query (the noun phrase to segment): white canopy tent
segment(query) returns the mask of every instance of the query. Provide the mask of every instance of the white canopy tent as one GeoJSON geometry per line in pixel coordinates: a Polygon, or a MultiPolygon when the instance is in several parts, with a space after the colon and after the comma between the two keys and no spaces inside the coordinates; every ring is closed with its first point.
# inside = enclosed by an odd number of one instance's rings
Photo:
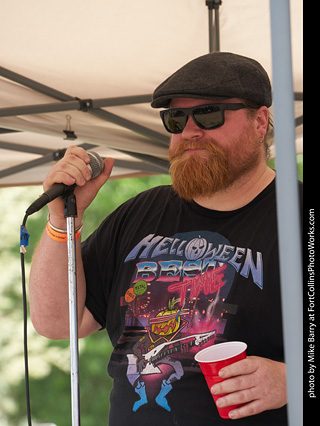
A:
{"type": "MultiPolygon", "coordinates": [[[[155,87],[173,72],[190,60],[207,52],[215,43],[209,42],[211,30],[209,4],[215,3],[217,8],[216,39],[220,44],[220,50],[246,55],[259,60],[274,81],[273,70],[280,72],[276,87],[287,78],[272,60],[270,13],[270,3],[273,4],[273,18],[277,2],[273,0],[160,0],[113,1],[93,0],[89,4],[83,0],[57,0],[51,3],[34,0],[23,2],[13,0],[2,5],[2,25],[0,31],[2,50],[2,66],[0,70],[0,187],[41,183],[52,164],[73,143],[117,159],[112,177],[135,176],[148,173],[162,173],[167,171],[167,150],[169,139],[160,122],[158,111],[150,107],[151,95],[155,87]],[[78,139],[66,138],[65,130],[72,130],[78,139]]],[[[293,77],[296,152],[302,154],[302,0],[290,0],[292,67],[293,77]]],[[[290,293],[299,306],[302,299],[296,291],[300,284],[301,269],[290,268],[290,263],[299,263],[299,249],[284,261],[280,258],[282,272],[291,269],[290,293]]],[[[291,406],[291,424],[301,425],[301,402],[289,387],[291,406]]],[[[286,318],[284,322],[288,324],[295,314],[294,310],[284,309],[286,318]]],[[[289,360],[288,373],[294,371],[296,363],[289,360]]],[[[299,219],[295,217],[291,229],[297,229],[299,219]]],[[[302,322],[300,309],[294,320],[302,322]]],[[[284,6],[289,0],[278,0],[279,5],[284,6]]],[[[279,31],[281,21],[273,25],[279,31]]],[[[302,374],[297,374],[300,388],[302,374]]],[[[273,33],[273,48],[277,42],[273,33]]],[[[299,242],[292,242],[292,246],[299,246],[299,242]]],[[[289,205],[295,209],[295,200],[289,205]]],[[[285,349],[290,349],[291,339],[285,349]]],[[[285,231],[290,235],[290,227],[285,231]]],[[[302,359],[300,350],[298,361],[302,359]]]]}
{"type": "MultiPolygon", "coordinates": [[[[205,0],[143,0],[114,2],[101,0],[93,0],[90,4],[82,0],[43,2],[39,0],[13,1],[2,3],[1,50],[0,91],[0,187],[41,183],[53,162],[60,154],[55,152],[72,144],[83,145],[88,149],[92,148],[103,156],[113,156],[116,161],[112,177],[167,172],[167,149],[169,137],[162,127],[158,111],[150,108],[150,99],[154,88],[169,75],[190,60],[209,51],[209,12],[205,0]],[[67,141],[64,131],[70,125],[77,138],[67,141]],[[78,110],[87,107],[87,112],[78,110]],[[29,106],[41,106],[34,109],[29,106]]],[[[269,0],[224,0],[218,9],[220,50],[251,56],[261,62],[272,78],[269,0]]],[[[291,10],[294,86],[296,97],[295,113],[297,120],[296,144],[298,152],[302,153],[302,0],[291,0],[291,10]]]]}

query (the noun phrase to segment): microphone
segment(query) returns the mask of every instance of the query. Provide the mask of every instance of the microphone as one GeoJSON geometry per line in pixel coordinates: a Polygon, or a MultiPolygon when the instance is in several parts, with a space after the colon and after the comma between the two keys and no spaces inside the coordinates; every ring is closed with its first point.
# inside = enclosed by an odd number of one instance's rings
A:
{"type": "MultiPolygon", "coordinates": [[[[56,198],[64,195],[69,191],[75,188],[77,184],[71,185],[66,185],[62,183],[55,183],[45,192],[36,200],[30,205],[26,211],[26,215],[30,215],[38,211],[47,204],[52,201],[56,198]]],[[[89,169],[91,175],[91,179],[98,177],[102,172],[104,168],[104,164],[103,160],[100,155],[94,152],[87,152],[90,158],[90,162],[87,166],[89,169]]]]}

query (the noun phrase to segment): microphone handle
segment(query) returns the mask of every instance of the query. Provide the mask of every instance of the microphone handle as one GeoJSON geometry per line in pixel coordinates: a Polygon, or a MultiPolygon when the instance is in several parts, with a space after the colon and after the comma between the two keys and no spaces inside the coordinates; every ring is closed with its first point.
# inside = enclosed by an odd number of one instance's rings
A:
{"type": "MultiPolygon", "coordinates": [[[[30,215],[38,211],[47,204],[52,201],[56,198],[60,196],[64,196],[67,192],[72,190],[77,186],[75,184],[68,186],[61,183],[55,183],[35,201],[32,203],[26,211],[26,215],[30,215]]],[[[98,177],[104,169],[104,163],[102,158],[97,153],[93,152],[89,152],[88,154],[90,158],[90,163],[87,165],[90,171],[91,175],[91,179],[98,177]]]]}
{"type": "Polygon", "coordinates": [[[47,204],[52,201],[57,197],[65,195],[67,191],[74,189],[77,185],[75,184],[69,186],[62,183],[56,183],[45,192],[36,200],[30,205],[26,211],[26,213],[28,216],[38,211],[42,208],[47,204]]]}

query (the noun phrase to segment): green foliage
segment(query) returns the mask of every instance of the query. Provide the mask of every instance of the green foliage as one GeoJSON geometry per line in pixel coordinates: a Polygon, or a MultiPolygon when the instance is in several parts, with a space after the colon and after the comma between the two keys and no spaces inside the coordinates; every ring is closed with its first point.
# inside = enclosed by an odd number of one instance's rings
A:
{"type": "MultiPolygon", "coordinates": [[[[42,187],[38,187],[0,189],[0,209],[1,213],[0,230],[0,267],[2,272],[0,283],[0,296],[1,300],[0,311],[1,324],[0,333],[0,426],[26,426],[26,413],[23,350],[23,319],[19,243],[19,231],[26,209],[42,192],[42,187]]],[[[38,335],[34,330],[29,319],[28,324],[28,341],[31,405],[33,425],[47,423],[59,426],[71,426],[70,370],[70,353],[68,341],[51,341],[38,335]]],[[[112,381],[107,373],[107,363],[112,350],[111,343],[105,331],[101,331],[80,341],[79,373],[80,381],[80,403],[82,424],[89,426],[106,425],[109,406],[109,396],[112,386],[112,381]]],[[[100,191],[96,198],[85,214],[83,237],[86,238],[101,222],[113,210],[126,200],[151,187],[171,183],[168,175],[139,178],[129,178],[109,181],[100,191]]],[[[31,239],[25,257],[27,278],[29,273],[32,256],[45,226],[48,210],[45,208],[28,218],[27,227],[31,239]]]]}
{"type": "MultiPolygon", "coordinates": [[[[303,182],[303,154],[299,154],[296,156],[297,164],[297,176],[299,181],[303,182]]],[[[276,161],[275,159],[268,161],[268,166],[275,170],[276,170],[276,161]]]]}

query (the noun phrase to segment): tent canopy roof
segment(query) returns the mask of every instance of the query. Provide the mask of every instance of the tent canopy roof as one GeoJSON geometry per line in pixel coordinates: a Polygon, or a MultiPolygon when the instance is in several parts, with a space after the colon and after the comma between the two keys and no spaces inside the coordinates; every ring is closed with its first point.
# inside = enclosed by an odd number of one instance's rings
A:
{"type": "MultiPolygon", "coordinates": [[[[0,186],[35,184],[41,183],[60,151],[75,143],[116,159],[113,177],[129,176],[165,172],[167,168],[167,151],[169,136],[162,127],[158,111],[150,107],[151,93],[162,81],[188,61],[209,51],[208,7],[205,0],[165,0],[157,1],[143,0],[114,2],[101,0],[86,1],[78,0],[48,2],[11,0],[2,5],[2,23],[0,31],[2,42],[2,65],[0,76],[0,186]],[[64,132],[70,126],[78,138],[68,141],[64,132]],[[43,107],[31,110],[31,105],[43,107]]],[[[269,0],[224,0],[219,8],[219,21],[220,49],[252,57],[263,65],[272,79],[269,0]]],[[[296,118],[300,124],[302,113],[302,0],[291,0],[292,51],[296,118]]],[[[297,151],[302,153],[302,125],[298,124],[296,136],[297,151]]]]}

